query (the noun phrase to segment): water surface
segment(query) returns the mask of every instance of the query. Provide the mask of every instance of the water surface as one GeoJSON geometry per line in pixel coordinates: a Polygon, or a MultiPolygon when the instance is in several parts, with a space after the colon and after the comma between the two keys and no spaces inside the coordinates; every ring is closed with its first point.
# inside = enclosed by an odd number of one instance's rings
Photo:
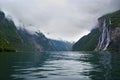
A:
{"type": "Polygon", "coordinates": [[[23,52],[11,53],[7,53],[3,52],[5,53],[0,53],[0,80],[120,80],[120,55],[119,53],[101,52],[23,52]]]}

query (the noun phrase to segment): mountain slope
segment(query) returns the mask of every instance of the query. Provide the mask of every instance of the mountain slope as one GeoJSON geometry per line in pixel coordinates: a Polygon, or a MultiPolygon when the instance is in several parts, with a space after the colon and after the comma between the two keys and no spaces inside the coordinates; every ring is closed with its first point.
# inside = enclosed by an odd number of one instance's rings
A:
{"type": "Polygon", "coordinates": [[[83,37],[77,42],[73,45],[73,51],[93,51],[96,47],[99,40],[100,33],[98,28],[94,29],[87,35],[83,37]]]}
{"type": "Polygon", "coordinates": [[[23,29],[19,29],[18,31],[21,37],[24,44],[24,45],[28,45],[33,47],[34,49],[39,51],[43,50],[46,51],[66,51],[71,50],[72,44],[68,42],[58,40],[48,39],[44,34],[40,32],[36,32],[35,34],[30,34],[27,30],[23,29]]]}
{"type": "Polygon", "coordinates": [[[77,42],[73,45],[73,50],[77,51],[78,50],[82,51],[83,50],[87,51],[91,50],[89,51],[97,50],[102,51],[107,50],[120,51],[120,10],[118,11],[117,11],[113,13],[107,14],[99,18],[98,21],[99,25],[97,29],[95,29],[90,33],[86,36],[83,37],[77,42]]]}
{"type": "Polygon", "coordinates": [[[109,50],[120,51],[120,10],[118,11],[116,11],[116,12],[105,15],[100,18],[99,18],[98,22],[99,21],[100,26],[99,26],[101,34],[101,36],[99,42],[100,42],[97,47],[98,50],[109,50]]]}
{"type": "Polygon", "coordinates": [[[25,29],[19,28],[21,29],[17,29],[13,21],[6,18],[4,13],[0,11],[0,51],[62,51],[71,50],[72,44],[68,42],[56,40],[48,39],[44,34],[40,32],[35,32],[37,33],[32,34],[25,29]]]}
{"type": "Polygon", "coordinates": [[[5,14],[4,13],[0,11],[0,50],[15,50],[16,45],[17,47],[17,49],[23,46],[20,44],[22,44],[19,34],[18,35],[16,27],[12,21],[6,18],[5,19],[5,14]]]}

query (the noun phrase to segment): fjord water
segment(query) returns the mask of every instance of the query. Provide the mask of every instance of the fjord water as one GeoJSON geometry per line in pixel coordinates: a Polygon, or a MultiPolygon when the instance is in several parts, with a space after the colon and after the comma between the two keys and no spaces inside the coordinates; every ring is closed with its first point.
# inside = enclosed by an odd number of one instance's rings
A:
{"type": "Polygon", "coordinates": [[[0,53],[0,80],[120,80],[120,55],[119,53],[101,52],[24,52],[8,53],[2,52],[4,53],[0,53]]]}

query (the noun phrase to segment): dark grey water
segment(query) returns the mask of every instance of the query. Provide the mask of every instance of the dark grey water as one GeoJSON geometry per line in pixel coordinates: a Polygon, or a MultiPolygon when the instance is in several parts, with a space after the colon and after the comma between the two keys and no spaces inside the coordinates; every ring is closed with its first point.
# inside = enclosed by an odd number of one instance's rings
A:
{"type": "Polygon", "coordinates": [[[21,52],[18,53],[0,53],[0,80],[120,80],[120,55],[119,53],[101,52],[21,52]]]}

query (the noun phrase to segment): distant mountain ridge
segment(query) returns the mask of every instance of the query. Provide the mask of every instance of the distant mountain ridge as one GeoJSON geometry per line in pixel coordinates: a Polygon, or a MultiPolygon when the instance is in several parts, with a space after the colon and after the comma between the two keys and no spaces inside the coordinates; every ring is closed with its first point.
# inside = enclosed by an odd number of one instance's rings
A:
{"type": "Polygon", "coordinates": [[[66,41],[55,40],[49,39],[42,33],[41,32],[37,32],[34,34],[30,34],[27,30],[23,28],[17,29],[13,21],[9,19],[6,18],[4,12],[0,11],[0,51],[67,51],[72,49],[72,43],[70,43],[66,41]]]}
{"type": "Polygon", "coordinates": [[[100,32],[98,28],[96,28],[92,30],[88,35],[84,36],[74,44],[72,48],[74,52],[75,51],[93,51],[96,47],[98,43],[100,34],[100,32]]]}
{"type": "Polygon", "coordinates": [[[43,51],[41,50],[46,51],[68,51],[72,49],[72,44],[66,41],[62,41],[50,39],[48,39],[43,33],[39,32],[34,33],[36,34],[31,34],[25,29],[21,29],[23,28],[19,29],[18,31],[22,38],[23,42],[25,45],[29,45],[34,46],[35,49],[39,51],[43,51]]]}
{"type": "Polygon", "coordinates": [[[120,51],[120,10],[117,11],[109,14],[107,14],[103,16],[98,19],[99,26],[95,29],[93,30],[87,35],[83,37],[77,42],[73,45],[73,50],[76,51],[94,51],[92,50],[101,51],[107,50],[110,51],[120,51]]]}

